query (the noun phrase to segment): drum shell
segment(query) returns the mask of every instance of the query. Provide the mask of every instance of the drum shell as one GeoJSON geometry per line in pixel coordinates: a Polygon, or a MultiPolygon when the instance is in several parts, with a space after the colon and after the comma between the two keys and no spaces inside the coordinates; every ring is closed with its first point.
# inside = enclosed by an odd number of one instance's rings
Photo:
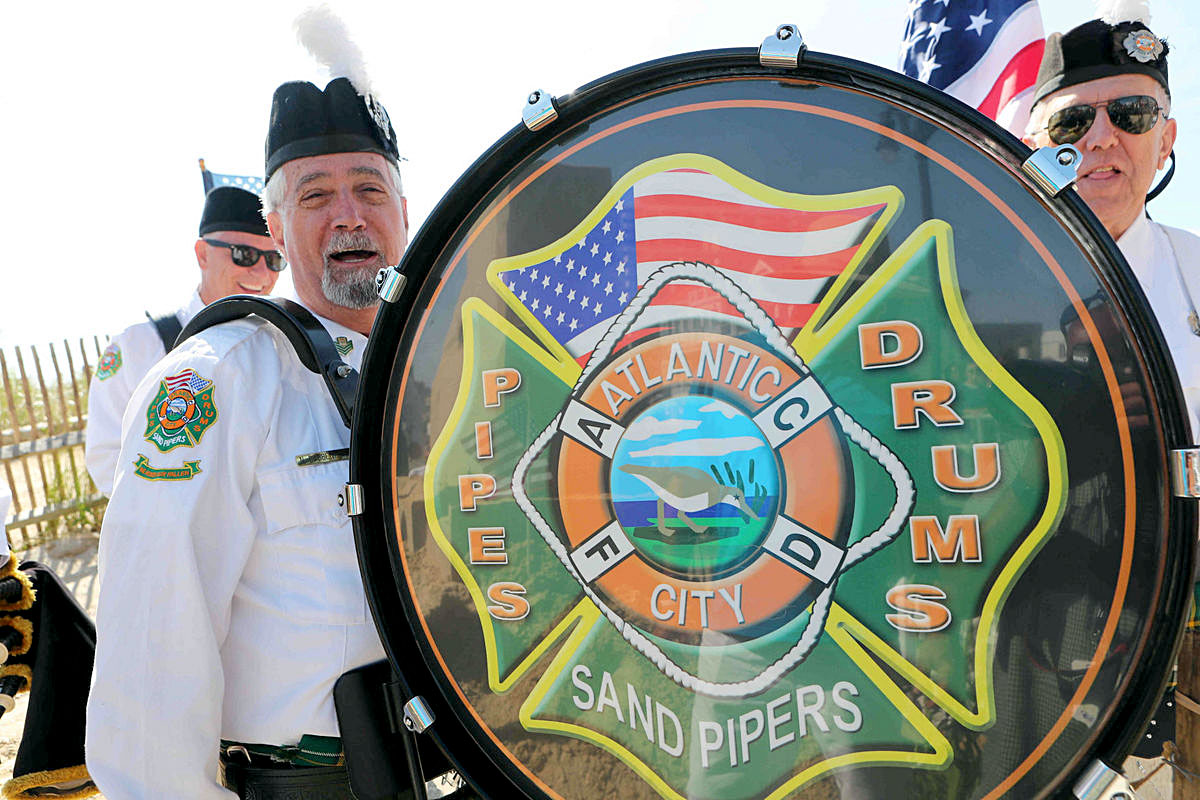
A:
{"type": "MultiPolygon", "coordinates": [[[[1062,234],[1093,261],[1096,289],[1128,332],[1129,362],[1135,368],[1149,402],[1149,414],[1158,433],[1137,462],[1151,464],[1153,477],[1164,480],[1166,451],[1187,445],[1185,414],[1163,339],[1128,267],[1093,215],[1072,191],[1048,200],[1032,189],[1017,167],[1029,151],[974,111],[929,88],[860,63],[807,52],[797,73],[761,68],[751,51],[731,50],[686,55],[636,67],[584,87],[558,103],[559,120],[539,134],[516,127],[477,162],[450,191],[415,238],[401,268],[411,277],[405,295],[381,313],[371,334],[355,416],[351,481],[368,486],[367,512],[355,521],[360,559],[375,618],[393,664],[404,672],[412,693],[424,695],[444,720],[472,716],[434,674],[441,659],[427,640],[428,623],[411,599],[412,588],[394,566],[405,561],[399,541],[378,532],[396,528],[391,512],[396,490],[388,473],[387,442],[378,440],[382,421],[399,400],[388,377],[400,370],[410,349],[421,344],[415,324],[447,275],[430,272],[444,254],[462,246],[481,210],[495,203],[521,165],[555,150],[557,137],[598,124],[598,118],[635,100],[710,81],[728,83],[765,78],[790,83],[811,83],[872,95],[943,130],[958,129],[964,142],[976,148],[978,157],[1005,166],[1012,181],[1057,221],[1062,234]]],[[[1146,580],[1158,587],[1151,632],[1138,644],[1141,666],[1121,675],[1122,692],[1107,711],[1108,724],[1089,740],[1087,749],[1061,762],[1048,784],[1036,788],[1040,795],[1069,785],[1093,757],[1118,762],[1133,746],[1167,676],[1186,607],[1192,554],[1188,533],[1196,524],[1193,504],[1169,496],[1160,488],[1152,493],[1162,573],[1146,580]]],[[[501,797],[518,791],[533,798],[546,795],[529,776],[508,766],[508,753],[466,725],[438,725],[432,734],[481,789],[501,797]]]]}

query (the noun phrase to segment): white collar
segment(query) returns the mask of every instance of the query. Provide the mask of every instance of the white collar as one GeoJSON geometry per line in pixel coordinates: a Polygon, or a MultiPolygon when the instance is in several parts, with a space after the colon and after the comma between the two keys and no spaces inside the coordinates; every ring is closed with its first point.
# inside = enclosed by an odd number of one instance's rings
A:
{"type": "Polygon", "coordinates": [[[187,303],[176,312],[182,325],[186,326],[190,320],[204,308],[205,304],[200,297],[199,290],[197,287],[193,292],[187,303]]]}
{"type": "Polygon", "coordinates": [[[1146,252],[1150,249],[1153,235],[1152,224],[1143,207],[1142,211],[1129,227],[1116,242],[1128,259],[1130,253],[1139,253],[1146,252]]]}

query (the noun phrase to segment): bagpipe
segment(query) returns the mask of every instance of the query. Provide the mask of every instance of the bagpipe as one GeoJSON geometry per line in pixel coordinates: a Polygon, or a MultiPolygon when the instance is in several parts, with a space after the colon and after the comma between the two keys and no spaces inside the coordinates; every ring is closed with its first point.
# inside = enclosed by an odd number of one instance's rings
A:
{"type": "Polygon", "coordinates": [[[28,709],[13,768],[13,778],[3,785],[2,796],[11,800],[39,797],[74,798],[94,797],[98,792],[84,765],[84,718],[95,648],[95,625],[54,571],[35,561],[18,562],[10,557],[0,569],[0,715],[13,711],[18,695],[28,692],[28,709]]]}
{"type": "MultiPolygon", "coordinates": [[[[421,228],[400,265],[380,274],[381,304],[360,373],[297,338],[301,359],[327,383],[352,431],[346,509],[353,517],[361,571],[389,662],[362,685],[375,722],[341,721],[348,755],[374,747],[376,765],[410,770],[418,798],[428,777],[451,765],[480,796],[498,798],[688,797],[727,800],[845,797],[1096,797],[1128,788],[1119,766],[1141,738],[1168,679],[1192,589],[1195,477],[1184,407],[1164,339],[1121,253],[1071,187],[1080,154],[1068,145],[1033,152],[970,107],[893,72],[807,49],[794,26],[781,26],[761,47],[686,54],[632,67],[560,97],[533,91],[519,123],[464,173],[421,228]]],[[[392,791],[359,783],[360,800],[392,791]]]]}

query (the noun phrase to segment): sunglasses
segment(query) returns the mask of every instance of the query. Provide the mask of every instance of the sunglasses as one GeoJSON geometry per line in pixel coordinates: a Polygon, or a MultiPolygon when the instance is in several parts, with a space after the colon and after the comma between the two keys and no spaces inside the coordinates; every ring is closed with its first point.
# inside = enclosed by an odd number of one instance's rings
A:
{"type": "Polygon", "coordinates": [[[1080,140],[1087,132],[1095,120],[1098,108],[1105,107],[1110,121],[1114,127],[1131,134],[1143,134],[1152,129],[1156,123],[1160,114],[1166,118],[1156,99],[1145,94],[1118,98],[1106,102],[1070,106],[1052,114],[1045,129],[1051,141],[1056,144],[1069,144],[1080,140]]]}
{"type": "Polygon", "coordinates": [[[280,272],[286,268],[286,264],[281,254],[272,250],[263,250],[252,246],[227,242],[206,238],[202,240],[209,245],[230,249],[233,263],[238,266],[246,268],[253,267],[260,258],[264,259],[268,269],[273,272],[280,272]]]}

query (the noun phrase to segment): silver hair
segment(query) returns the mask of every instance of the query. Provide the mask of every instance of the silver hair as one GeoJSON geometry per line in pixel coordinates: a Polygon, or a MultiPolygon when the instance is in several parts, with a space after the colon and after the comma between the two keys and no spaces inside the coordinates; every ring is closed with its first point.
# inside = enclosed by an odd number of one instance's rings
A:
{"type": "MultiPolygon", "coordinates": [[[[263,212],[264,219],[269,214],[280,209],[286,200],[287,190],[285,173],[281,166],[269,178],[264,188],[262,196],[263,212]]],[[[397,164],[391,160],[387,160],[389,168],[399,195],[404,197],[404,192],[400,172],[397,164]]]]}

